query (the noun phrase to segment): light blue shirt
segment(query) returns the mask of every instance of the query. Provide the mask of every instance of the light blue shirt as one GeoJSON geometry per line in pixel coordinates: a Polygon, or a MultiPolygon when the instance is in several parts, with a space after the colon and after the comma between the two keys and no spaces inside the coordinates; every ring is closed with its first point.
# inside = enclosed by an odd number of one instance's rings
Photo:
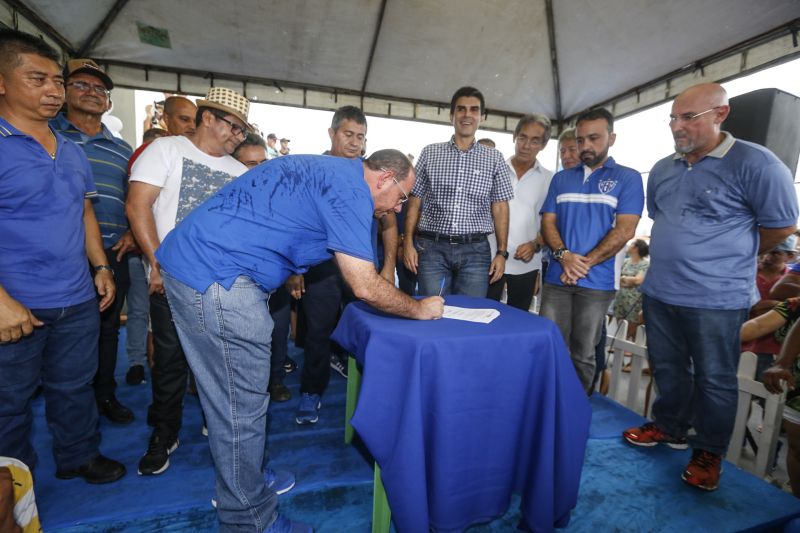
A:
{"type": "Polygon", "coordinates": [[[759,242],[758,228],[781,228],[795,225],[798,217],[798,204],[790,171],[772,152],[761,146],[734,138],[725,132],[725,138],[719,146],[693,165],[677,154],[663,159],[654,166],[648,178],[647,201],[649,215],[654,221],[650,243],[651,266],[640,291],[667,304],[708,309],[742,309],[751,307],[759,242]]]}

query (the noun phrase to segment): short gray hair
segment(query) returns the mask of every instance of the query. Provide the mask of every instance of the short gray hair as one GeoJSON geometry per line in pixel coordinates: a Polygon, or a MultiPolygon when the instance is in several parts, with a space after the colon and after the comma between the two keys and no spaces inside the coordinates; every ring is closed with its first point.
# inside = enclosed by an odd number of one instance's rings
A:
{"type": "Polygon", "coordinates": [[[552,125],[550,119],[545,115],[537,113],[531,113],[521,117],[514,131],[513,138],[515,140],[523,128],[530,124],[540,124],[544,129],[542,149],[544,148],[551,137],[552,125]]]}

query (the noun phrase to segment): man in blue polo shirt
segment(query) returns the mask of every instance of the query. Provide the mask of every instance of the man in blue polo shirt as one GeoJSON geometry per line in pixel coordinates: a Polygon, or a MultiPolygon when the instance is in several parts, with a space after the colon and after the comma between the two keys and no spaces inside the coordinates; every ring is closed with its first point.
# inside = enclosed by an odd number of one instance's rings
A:
{"type": "Polygon", "coordinates": [[[64,82],[56,51],[37,37],[13,30],[0,30],[0,429],[0,455],[17,458],[34,470],[37,457],[30,441],[32,421],[31,404],[38,386],[42,384],[58,477],[64,479],[82,477],[91,483],[114,482],[125,474],[125,466],[99,454],[98,412],[91,383],[98,364],[99,313],[95,290],[100,294],[99,311],[109,308],[115,296],[114,280],[104,253],[90,198],[96,195],[91,169],[83,150],[49,128],[48,121],[56,116],[64,101],[64,82]],[[87,260],[95,269],[90,276],[87,260]]]}
{"type": "Polygon", "coordinates": [[[693,446],[692,458],[681,476],[686,483],[707,491],[717,489],[724,455],[734,427],[738,397],[737,369],[740,353],[740,328],[757,296],[754,285],[757,254],[771,250],[797,229],[798,206],[791,173],[768,149],[736,138],[720,129],[730,110],[725,90],[719,84],[702,84],[687,89],[674,100],[669,120],[677,152],[657,162],[648,177],[647,202],[649,216],[654,220],[650,250],[651,266],[641,290],[647,330],[649,359],[659,393],[652,410],[654,422],[622,432],[627,442],[639,446],[656,446],[659,442],[680,450],[693,446]],[[687,439],[688,428],[693,427],[696,433],[687,439]]]}
{"type": "Polygon", "coordinates": [[[217,472],[217,510],[223,531],[231,524],[248,524],[256,531],[276,531],[283,518],[276,518],[276,495],[260,474],[265,452],[272,321],[268,309],[269,294],[284,283],[290,274],[305,272],[311,266],[335,256],[343,276],[357,297],[386,312],[417,319],[440,318],[444,302],[439,296],[416,301],[398,290],[374,269],[371,220],[400,207],[414,183],[414,173],[406,156],[395,150],[379,150],[365,160],[320,156],[286,156],[264,163],[231,182],[191,213],[167,235],[156,253],[177,330],[188,361],[195,375],[209,430],[209,442],[217,472]]]}
{"type": "Polygon", "coordinates": [[[576,139],[582,165],[561,171],[553,177],[542,211],[542,236],[553,252],[553,257],[545,276],[540,314],[554,321],[558,326],[568,347],[579,378],[587,393],[591,393],[596,364],[595,349],[601,333],[603,316],[615,294],[615,255],[634,235],[643,208],[644,198],[642,179],[637,171],[617,164],[607,153],[614,143],[613,116],[607,110],[599,108],[580,114],[576,127],[576,139]]]}
{"type": "Polygon", "coordinates": [[[134,420],[133,412],[118,401],[115,395],[116,384],[114,373],[116,367],[120,314],[129,285],[127,252],[136,248],[124,211],[125,199],[128,186],[127,166],[132,150],[128,143],[115,137],[102,123],[102,116],[110,107],[110,91],[113,87],[112,80],[99,65],[90,59],[73,59],[68,62],[65,70],[67,111],[52,120],[52,126],[63,135],[80,146],[88,156],[97,193],[93,205],[100,229],[107,262],[112,269],[117,291],[114,303],[101,314],[99,345],[99,362],[94,384],[99,413],[115,423],[128,424],[134,420]]]}

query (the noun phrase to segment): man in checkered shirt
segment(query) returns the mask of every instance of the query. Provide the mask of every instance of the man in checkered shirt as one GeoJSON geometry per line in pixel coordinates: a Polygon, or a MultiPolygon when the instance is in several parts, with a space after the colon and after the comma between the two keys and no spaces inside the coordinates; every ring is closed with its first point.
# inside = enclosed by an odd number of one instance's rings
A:
{"type": "Polygon", "coordinates": [[[417,182],[411,193],[405,224],[405,236],[416,235],[416,246],[413,239],[405,239],[403,246],[404,263],[410,271],[418,273],[419,295],[456,294],[485,297],[489,283],[501,279],[505,269],[509,217],[508,202],[514,196],[511,184],[511,173],[500,152],[475,142],[475,133],[485,116],[485,104],[482,92],[472,87],[462,87],[452,96],[450,118],[455,130],[453,137],[447,142],[428,145],[422,150],[416,166],[417,182]],[[492,258],[487,235],[494,232],[497,237],[497,254],[492,258]]]}

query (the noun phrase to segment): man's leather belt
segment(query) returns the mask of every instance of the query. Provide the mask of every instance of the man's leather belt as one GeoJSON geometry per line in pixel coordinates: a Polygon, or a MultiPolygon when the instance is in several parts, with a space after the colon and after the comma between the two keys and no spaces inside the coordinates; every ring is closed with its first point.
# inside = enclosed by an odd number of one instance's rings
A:
{"type": "Polygon", "coordinates": [[[458,235],[451,235],[440,233],[424,231],[417,231],[417,237],[427,238],[436,242],[441,241],[448,242],[451,244],[465,244],[481,242],[487,240],[487,234],[481,233],[458,235]]]}

